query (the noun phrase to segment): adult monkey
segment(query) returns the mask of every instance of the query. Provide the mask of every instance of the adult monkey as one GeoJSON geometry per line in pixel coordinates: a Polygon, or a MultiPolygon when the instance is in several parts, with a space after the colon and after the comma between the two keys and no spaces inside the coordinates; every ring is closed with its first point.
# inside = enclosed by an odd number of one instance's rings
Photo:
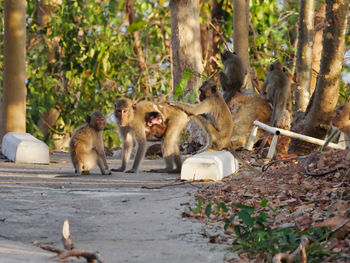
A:
{"type": "Polygon", "coordinates": [[[97,164],[100,169],[102,174],[106,175],[106,174],[110,175],[111,173],[109,170],[106,160],[103,141],[103,130],[105,126],[105,118],[103,114],[99,111],[95,111],[86,117],[86,123],[76,129],[72,136],[69,146],[69,150],[71,157],[72,162],[75,169],[75,173],[80,175],[84,175],[89,174],[89,170],[93,168],[97,164]]]}
{"type": "Polygon", "coordinates": [[[176,102],[169,103],[185,111],[186,113],[196,115],[205,115],[199,119],[201,124],[206,130],[209,136],[209,147],[211,147],[215,150],[221,150],[225,149],[231,152],[237,160],[250,169],[256,172],[259,171],[243,160],[239,154],[234,150],[231,144],[231,138],[233,127],[233,123],[231,113],[224,99],[217,89],[216,83],[212,80],[208,80],[199,88],[200,94],[199,98],[201,103],[195,104],[176,102]]]}
{"type": "MultiPolygon", "coordinates": [[[[271,64],[269,68],[269,72],[263,85],[262,88],[261,94],[267,97],[272,106],[272,112],[270,120],[270,126],[276,127],[281,117],[283,112],[286,108],[286,106],[290,96],[290,80],[286,74],[286,71],[282,64],[279,60],[277,60],[271,64]]],[[[258,152],[261,152],[265,145],[269,136],[266,134],[263,140],[259,147],[258,152]]]]}
{"type": "Polygon", "coordinates": [[[121,168],[116,169],[112,169],[112,171],[125,171],[127,163],[129,161],[134,141],[138,142],[138,148],[132,168],[125,172],[132,173],[137,172],[140,164],[145,154],[147,137],[151,133],[157,134],[154,129],[159,130],[156,126],[152,128],[152,122],[157,119],[161,117],[163,119],[162,123],[166,123],[166,129],[156,135],[162,139],[162,149],[163,155],[166,165],[165,169],[152,170],[150,171],[155,172],[180,173],[182,164],[178,143],[179,137],[182,131],[186,126],[190,118],[185,112],[164,102],[156,104],[148,101],[142,101],[136,104],[131,100],[127,98],[121,98],[116,101],[115,106],[115,115],[117,119],[119,129],[123,143],[123,156],[121,168]],[[159,115],[150,113],[158,113],[159,115]]]}
{"type": "Polygon", "coordinates": [[[282,114],[285,109],[290,96],[289,91],[290,93],[290,80],[286,74],[286,70],[278,59],[270,65],[269,72],[263,85],[262,88],[261,94],[266,95],[273,108],[270,123],[271,126],[276,126],[282,114]]]}
{"type": "Polygon", "coordinates": [[[227,50],[221,54],[221,59],[224,66],[224,72],[222,71],[219,72],[219,79],[224,92],[223,96],[226,103],[229,103],[231,99],[235,94],[237,92],[239,92],[245,80],[245,76],[247,75],[246,69],[241,59],[236,52],[231,52],[227,50]]]}

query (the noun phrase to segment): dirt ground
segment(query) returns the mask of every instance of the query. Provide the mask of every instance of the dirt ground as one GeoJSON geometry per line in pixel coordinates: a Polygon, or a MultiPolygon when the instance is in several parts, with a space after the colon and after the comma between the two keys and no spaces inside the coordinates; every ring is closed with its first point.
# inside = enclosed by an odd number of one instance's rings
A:
{"type": "MultiPolygon", "coordinates": [[[[260,211],[262,199],[267,199],[268,203],[277,213],[270,209],[267,213],[274,218],[271,227],[292,227],[301,231],[315,227],[326,226],[333,230],[340,228],[336,234],[336,238],[329,245],[329,249],[333,252],[344,255],[338,260],[324,262],[350,262],[350,167],[350,150],[329,150],[315,156],[308,166],[308,171],[315,176],[306,175],[305,168],[310,156],[291,158],[293,160],[277,161],[268,163],[250,152],[239,152],[244,158],[257,166],[263,167],[264,171],[257,174],[246,172],[225,179],[221,182],[206,187],[197,192],[196,196],[208,202],[217,204],[222,202],[229,207],[239,204],[251,206],[260,211]],[[329,174],[321,175],[328,172],[329,174]]],[[[194,213],[192,208],[185,216],[206,222],[208,237],[213,242],[224,243],[232,243],[232,233],[223,233],[222,227],[217,231],[217,223],[225,219],[221,214],[212,213],[209,218],[201,213],[194,213]]],[[[243,255],[242,258],[236,259],[230,262],[252,262],[243,255]]],[[[253,262],[261,262],[257,260],[253,262]]]]}

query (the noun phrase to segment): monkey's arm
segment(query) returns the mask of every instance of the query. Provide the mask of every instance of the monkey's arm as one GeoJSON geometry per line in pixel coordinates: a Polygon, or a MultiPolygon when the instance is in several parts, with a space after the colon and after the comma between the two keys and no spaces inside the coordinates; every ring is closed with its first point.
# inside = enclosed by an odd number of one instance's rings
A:
{"type": "Polygon", "coordinates": [[[219,74],[219,78],[221,85],[224,91],[225,90],[229,90],[231,85],[232,84],[227,76],[224,72],[220,71],[219,74]]]}
{"type": "Polygon", "coordinates": [[[212,105],[213,107],[211,100],[208,99],[198,104],[183,103],[179,102],[173,102],[169,104],[173,106],[174,106],[181,109],[187,113],[193,115],[198,115],[210,112],[211,110],[212,105]]]}
{"type": "Polygon", "coordinates": [[[267,90],[269,85],[269,82],[268,77],[263,84],[262,89],[260,94],[262,95],[266,95],[267,94],[266,91],[267,90]]]}

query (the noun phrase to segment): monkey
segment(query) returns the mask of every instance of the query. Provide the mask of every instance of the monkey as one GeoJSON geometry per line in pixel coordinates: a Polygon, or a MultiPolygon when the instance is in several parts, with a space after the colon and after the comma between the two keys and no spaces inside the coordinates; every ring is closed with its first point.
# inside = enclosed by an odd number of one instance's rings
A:
{"type": "Polygon", "coordinates": [[[344,133],[349,137],[350,135],[350,102],[349,102],[337,107],[335,110],[334,115],[331,122],[333,126],[337,127],[340,131],[344,133]]]}
{"type": "Polygon", "coordinates": [[[103,130],[105,126],[105,118],[103,114],[99,111],[95,111],[86,117],[86,123],[77,128],[74,132],[71,138],[69,145],[69,150],[71,157],[72,162],[75,169],[75,173],[79,175],[89,175],[89,170],[96,166],[96,163],[100,169],[100,170],[103,175],[112,175],[108,167],[105,154],[103,140],[103,130]]]}
{"type": "Polygon", "coordinates": [[[162,118],[162,122],[166,124],[167,127],[163,126],[164,131],[158,134],[162,141],[162,151],[166,166],[164,169],[150,170],[152,172],[180,173],[182,165],[178,143],[179,137],[182,131],[186,126],[190,119],[190,117],[183,111],[175,107],[171,106],[166,102],[162,102],[157,104],[147,101],[142,101],[134,105],[131,99],[125,98],[121,98],[116,101],[115,106],[115,115],[117,119],[119,129],[123,143],[123,156],[121,168],[116,169],[112,169],[112,171],[124,171],[129,160],[134,141],[137,141],[138,147],[132,169],[125,172],[132,173],[137,172],[140,164],[145,154],[147,137],[149,136],[149,133],[155,133],[153,129],[157,129],[160,127],[153,126],[152,121],[159,122],[159,118],[162,118]],[[154,115],[154,112],[158,112],[159,115],[154,115]]]}
{"type": "Polygon", "coordinates": [[[193,104],[177,102],[173,102],[169,105],[173,105],[185,111],[186,113],[196,115],[196,116],[204,114],[199,120],[201,122],[201,126],[204,127],[209,137],[208,147],[212,148],[219,151],[225,149],[231,152],[236,159],[253,171],[257,172],[258,170],[253,167],[242,159],[238,153],[233,148],[231,144],[231,138],[233,127],[233,122],[230,110],[223,97],[218,91],[216,83],[212,80],[208,80],[203,83],[199,90],[200,94],[199,96],[200,104],[193,104]]]}
{"type": "Polygon", "coordinates": [[[165,133],[167,127],[167,123],[165,123],[163,119],[161,114],[158,112],[149,112],[151,113],[146,113],[145,119],[147,128],[147,140],[152,140],[152,138],[161,139],[165,133]]]}
{"type": "Polygon", "coordinates": [[[263,84],[261,94],[265,95],[271,104],[273,109],[270,121],[270,125],[274,127],[276,126],[282,114],[284,109],[285,109],[290,96],[290,80],[286,74],[286,70],[285,69],[279,60],[277,60],[271,64],[269,68],[269,72],[264,83],[263,84]]]}
{"type": "Polygon", "coordinates": [[[226,52],[221,53],[221,59],[224,65],[224,72],[220,71],[219,74],[219,79],[224,92],[223,98],[227,104],[235,94],[236,92],[240,90],[244,82],[247,71],[245,67],[243,62],[236,52],[224,51],[226,52]]]}
{"type": "MultiPolygon", "coordinates": [[[[280,61],[276,60],[271,64],[269,68],[269,72],[263,84],[261,94],[266,97],[272,106],[272,113],[270,119],[270,126],[276,127],[281,117],[284,110],[286,109],[287,103],[290,97],[290,80],[287,75],[285,69],[280,61]]],[[[259,147],[258,152],[261,152],[265,145],[269,136],[266,134],[262,142],[259,147]]]]}

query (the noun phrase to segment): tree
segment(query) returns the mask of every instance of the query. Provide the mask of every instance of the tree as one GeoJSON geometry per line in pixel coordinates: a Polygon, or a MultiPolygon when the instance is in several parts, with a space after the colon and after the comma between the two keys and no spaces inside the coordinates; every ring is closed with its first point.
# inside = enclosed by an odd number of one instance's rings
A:
{"type": "MultiPolygon", "coordinates": [[[[326,0],[326,18],[323,36],[323,46],[320,72],[317,79],[316,89],[311,99],[308,107],[310,110],[306,112],[305,123],[299,123],[302,134],[309,135],[318,138],[324,138],[330,127],[330,122],[335,107],[338,101],[342,66],[344,54],[345,37],[347,22],[349,7],[349,0],[326,0]]],[[[314,150],[315,146],[308,143],[293,140],[290,146],[290,151],[308,153],[314,150]]]]}
{"type": "Polygon", "coordinates": [[[26,89],[25,85],[26,75],[26,68],[25,64],[26,60],[26,11],[26,0],[5,0],[4,8],[5,12],[4,20],[5,28],[4,57],[4,70],[3,113],[1,137],[8,132],[26,132],[26,89]]]}
{"type": "Polygon", "coordinates": [[[190,78],[187,84],[186,92],[190,92],[196,89],[200,86],[201,80],[200,76],[203,70],[200,37],[199,5],[199,0],[186,0],[182,1],[170,0],[171,20],[171,27],[172,37],[171,35],[173,58],[173,66],[174,88],[178,85],[185,74],[185,71],[190,72],[190,78]]]}
{"type": "Polygon", "coordinates": [[[242,60],[247,70],[248,76],[248,80],[244,88],[245,89],[251,90],[253,89],[251,81],[250,73],[249,50],[248,51],[249,45],[249,0],[234,0],[234,40],[234,50],[239,56],[242,60]]]}
{"type": "Polygon", "coordinates": [[[298,35],[297,59],[296,70],[296,74],[297,84],[295,89],[296,101],[296,110],[299,111],[305,112],[309,101],[310,96],[310,87],[312,72],[313,30],[314,32],[314,12],[315,0],[300,0],[299,22],[298,35]]]}

